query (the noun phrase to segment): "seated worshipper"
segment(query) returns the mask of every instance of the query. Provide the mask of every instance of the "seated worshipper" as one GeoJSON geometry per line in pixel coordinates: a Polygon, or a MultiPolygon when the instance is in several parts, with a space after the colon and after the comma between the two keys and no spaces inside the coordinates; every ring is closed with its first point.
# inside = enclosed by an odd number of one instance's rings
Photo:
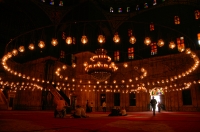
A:
{"type": "Polygon", "coordinates": [[[66,108],[65,102],[62,98],[61,96],[60,100],[57,101],[56,108],[54,112],[54,117],[55,117],[59,114],[60,117],[65,117],[66,113],[66,109],[65,106],[66,108]]]}
{"type": "Polygon", "coordinates": [[[75,110],[73,114],[71,115],[75,118],[81,118],[81,109],[80,105],[77,105],[75,110]]]}
{"type": "Polygon", "coordinates": [[[84,118],[88,117],[86,114],[86,113],[83,107],[80,107],[81,111],[81,117],[84,118]]]}
{"type": "Polygon", "coordinates": [[[112,107],[114,108],[112,109],[110,114],[108,115],[111,116],[119,116],[119,109],[115,108],[117,107],[112,107]]]}
{"type": "Polygon", "coordinates": [[[127,115],[126,110],[124,107],[122,107],[120,113],[121,116],[126,116],[127,115]]]}

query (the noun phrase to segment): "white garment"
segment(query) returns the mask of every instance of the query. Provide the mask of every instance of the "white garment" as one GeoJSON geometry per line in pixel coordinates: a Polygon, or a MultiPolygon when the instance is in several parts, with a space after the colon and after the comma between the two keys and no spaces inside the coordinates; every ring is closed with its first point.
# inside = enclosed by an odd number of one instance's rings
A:
{"type": "Polygon", "coordinates": [[[122,115],[126,115],[126,110],[124,109],[122,109],[121,112],[122,115]]]}

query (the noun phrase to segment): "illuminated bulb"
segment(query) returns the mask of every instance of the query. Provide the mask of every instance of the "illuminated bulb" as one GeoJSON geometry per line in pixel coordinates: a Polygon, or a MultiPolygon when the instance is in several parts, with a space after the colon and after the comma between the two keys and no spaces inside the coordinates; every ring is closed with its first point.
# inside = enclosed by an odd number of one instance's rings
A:
{"type": "Polygon", "coordinates": [[[24,52],[25,50],[24,46],[20,46],[18,50],[20,51],[18,52],[24,52]]]}
{"type": "Polygon", "coordinates": [[[122,65],[126,68],[129,66],[127,65],[129,64],[125,63],[122,65]]]}
{"type": "Polygon", "coordinates": [[[103,35],[99,35],[97,41],[98,39],[98,42],[102,44],[105,43],[105,37],[103,35]]]}
{"type": "Polygon", "coordinates": [[[161,38],[160,40],[159,38],[157,46],[158,45],[160,47],[164,46],[164,42],[161,38]]]}
{"type": "Polygon", "coordinates": [[[13,56],[16,56],[18,53],[19,52],[15,49],[13,49],[12,52],[13,56]]]}
{"type": "Polygon", "coordinates": [[[175,41],[171,41],[169,44],[169,48],[174,49],[176,46],[177,45],[173,42],[175,41]]]}
{"type": "Polygon", "coordinates": [[[66,67],[68,66],[64,65],[61,67],[65,70],[68,68],[66,67]]]}
{"type": "Polygon", "coordinates": [[[115,43],[119,43],[120,42],[120,38],[118,34],[116,33],[113,38],[113,40],[115,43]]]}
{"type": "Polygon", "coordinates": [[[88,42],[87,36],[83,35],[81,39],[81,41],[84,45],[85,44],[88,42]]]}
{"type": "Polygon", "coordinates": [[[57,39],[53,38],[52,39],[51,44],[54,46],[56,46],[58,43],[57,39]]]}
{"type": "Polygon", "coordinates": [[[66,44],[72,44],[72,37],[67,37],[66,40],[66,44]]]}
{"type": "Polygon", "coordinates": [[[131,36],[129,40],[130,43],[133,44],[136,42],[136,38],[133,36],[131,36]]]}
{"type": "Polygon", "coordinates": [[[147,46],[151,43],[151,39],[148,37],[146,37],[144,41],[144,44],[148,45],[147,46]]]}
{"type": "Polygon", "coordinates": [[[38,45],[40,48],[44,48],[45,46],[45,45],[44,41],[39,41],[38,45]]]}
{"type": "Polygon", "coordinates": [[[76,64],[74,63],[72,63],[72,67],[75,68],[76,66],[76,64]]]}
{"type": "Polygon", "coordinates": [[[31,50],[35,49],[34,48],[34,44],[31,43],[28,48],[31,50]]]}

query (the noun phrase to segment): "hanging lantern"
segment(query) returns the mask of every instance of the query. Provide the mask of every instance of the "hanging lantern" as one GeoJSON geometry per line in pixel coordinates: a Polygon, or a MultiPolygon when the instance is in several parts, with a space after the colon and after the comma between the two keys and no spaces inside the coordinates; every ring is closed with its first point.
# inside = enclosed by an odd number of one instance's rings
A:
{"type": "Polygon", "coordinates": [[[129,66],[127,65],[129,64],[125,63],[122,65],[126,68],[129,66]]]}
{"type": "Polygon", "coordinates": [[[84,45],[85,44],[88,42],[87,36],[83,35],[81,39],[81,41],[84,45]]]}
{"type": "Polygon", "coordinates": [[[174,16],[174,21],[176,25],[180,24],[180,20],[179,16],[174,16]]]}
{"type": "Polygon", "coordinates": [[[150,31],[154,31],[154,24],[152,22],[150,25],[150,31]]]}
{"type": "Polygon", "coordinates": [[[64,65],[62,66],[63,70],[66,70],[68,68],[66,67],[68,66],[64,65]]]}
{"type": "Polygon", "coordinates": [[[25,50],[24,46],[20,46],[18,50],[20,51],[18,52],[24,52],[25,50]]]}
{"type": "Polygon", "coordinates": [[[72,37],[67,37],[66,40],[66,44],[72,44],[72,37]]]}
{"type": "Polygon", "coordinates": [[[75,68],[76,66],[76,64],[74,63],[72,63],[72,67],[75,68]]]}
{"type": "Polygon", "coordinates": [[[148,45],[147,46],[151,43],[151,39],[148,37],[146,37],[144,41],[144,44],[148,45]]]}
{"type": "Polygon", "coordinates": [[[97,41],[98,39],[98,42],[102,44],[105,43],[105,37],[103,35],[99,35],[97,41]]]}
{"type": "Polygon", "coordinates": [[[113,40],[115,43],[119,43],[120,42],[120,38],[117,32],[116,32],[113,38],[113,40]]]}
{"type": "Polygon", "coordinates": [[[52,39],[51,44],[54,46],[56,46],[58,43],[57,39],[53,38],[52,39]]]}
{"type": "Polygon", "coordinates": [[[13,56],[16,56],[18,53],[17,49],[13,49],[12,52],[13,56]]]}
{"type": "Polygon", "coordinates": [[[200,46],[200,33],[197,34],[198,43],[200,46]]]}
{"type": "Polygon", "coordinates": [[[169,46],[169,48],[174,49],[176,46],[177,45],[173,42],[175,41],[170,41],[169,46]]]}
{"type": "Polygon", "coordinates": [[[31,50],[35,49],[34,48],[34,44],[31,43],[31,45],[30,43],[28,48],[31,50]]]}
{"type": "Polygon", "coordinates": [[[164,41],[161,39],[159,39],[157,45],[160,47],[164,46],[164,41]]]}
{"type": "Polygon", "coordinates": [[[44,48],[45,46],[45,45],[44,41],[39,41],[38,45],[40,48],[44,48]]]}
{"type": "Polygon", "coordinates": [[[132,44],[134,44],[136,42],[136,38],[134,36],[130,36],[129,42],[132,44]]]}
{"type": "Polygon", "coordinates": [[[200,14],[199,10],[197,10],[193,13],[195,14],[195,19],[199,19],[200,18],[200,14]]]}

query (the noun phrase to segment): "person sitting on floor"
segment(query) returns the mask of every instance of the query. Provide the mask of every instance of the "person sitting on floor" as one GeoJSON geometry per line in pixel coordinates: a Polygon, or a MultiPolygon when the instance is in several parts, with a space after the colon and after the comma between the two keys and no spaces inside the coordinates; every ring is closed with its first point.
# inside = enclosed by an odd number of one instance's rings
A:
{"type": "Polygon", "coordinates": [[[77,105],[75,110],[73,114],[72,113],[72,117],[77,118],[81,118],[81,107],[78,105],[77,105]]]}
{"type": "Polygon", "coordinates": [[[121,116],[126,116],[127,115],[126,110],[124,107],[122,107],[120,113],[121,116]]]}
{"type": "Polygon", "coordinates": [[[110,114],[108,115],[111,116],[119,116],[119,111],[114,105],[113,109],[112,109],[110,114]]]}
{"type": "Polygon", "coordinates": [[[88,117],[86,114],[86,113],[83,107],[80,107],[81,111],[81,117],[84,118],[88,117]]]}
{"type": "Polygon", "coordinates": [[[62,117],[65,117],[66,113],[66,106],[65,102],[61,96],[60,100],[57,101],[56,108],[54,112],[54,117],[56,117],[59,113],[60,111],[62,113],[62,117]]]}

